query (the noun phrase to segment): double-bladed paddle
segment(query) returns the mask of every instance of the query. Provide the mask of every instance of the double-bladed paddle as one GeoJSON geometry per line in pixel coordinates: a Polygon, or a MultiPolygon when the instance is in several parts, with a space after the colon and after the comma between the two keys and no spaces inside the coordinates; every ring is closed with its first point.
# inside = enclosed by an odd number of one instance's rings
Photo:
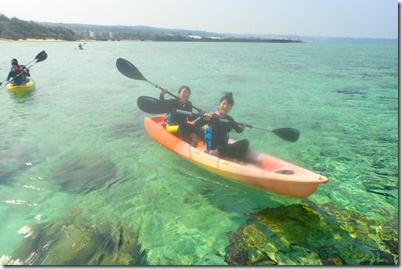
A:
{"type": "MultiPolygon", "coordinates": [[[[44,50],[37,54],[36,56],[33,60],[26,64],[25,67],[28,69],[35,65],[36,63],[41,62],[47,59],[47,54],[44,50]],[[35,61],[31,66],[27,66],[30,64],[35,61]]],[[[6,85],[11,82],[9,80],[4,86],[0,88],[0,89],[6,86],[6,85]]],[[[21,72],[15,77],[17,77],[23,74],[23,72],[21,72]]],[[[0,86],[6,81],[8,80],[3,80],[5,81],[0,82],[0,86]]]]}
{"type": "MultiPolygon", "coordinates": [[[[178,113],[186,114],[191,116],[193,113],[188,111],[180,110],[173,108],[166,102],[161,101],[155,98],[146,96],[140,96],[137,100],[137,104],[139,108],[143,111],[147,113],[154,114],[161,114],[169,112],[174,110],[178,113]]],[[[283,128],[273,129],[273,130],[252,125],[246,124],[246,127],[251,128],[272,132],[278,136],[283,139],[290,142],[295,142],[299,139],[300,135],[299,130],[292,128],[283,128]]],[[[230,122],[227,120],[221,119],[222,122],[230,122]]],[[[235,122],[234,124],[240,125],[243,123],[235,122]]]]}

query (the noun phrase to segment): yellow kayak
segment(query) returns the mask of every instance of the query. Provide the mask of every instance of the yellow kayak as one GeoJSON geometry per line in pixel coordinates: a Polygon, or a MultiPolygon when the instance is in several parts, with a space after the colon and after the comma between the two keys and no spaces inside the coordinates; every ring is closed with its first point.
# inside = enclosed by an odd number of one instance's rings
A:
{"type": "Polygon", "coordinates": [[[31,91],[32,90],[35,88],[35,81],[31,78],[28,79],[30,80],[26,83],[22,85],[19,85],[17,86],[11,83],[11,82],[7,84],[7,89],[11,92],[18,94],[19,94],[31,91]]]}

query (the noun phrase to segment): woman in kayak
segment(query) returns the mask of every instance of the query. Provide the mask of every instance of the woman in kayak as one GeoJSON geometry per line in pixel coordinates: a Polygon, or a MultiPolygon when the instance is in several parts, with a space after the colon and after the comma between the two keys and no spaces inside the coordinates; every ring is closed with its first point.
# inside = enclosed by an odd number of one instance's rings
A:
{"type": "Polygon", "coordinates": [[[199,129],[200,128],[195,129],[193,124],[189,124],[188,121],[192,121],[196,120],[199,116],[198,114],[194,114],[190,115],[177,112],[177,110],[180,110],[192,113],[192,103],[188,100],[191,95],[191,91],[189,87],[184,85],[179,88],[178,95],[178,99],[173,99],[165,100],[164,95],[169,91],[166,89],[162,89],[161,91],[159,100],[167,102],[172,109],[166,116],[165,123],[166,121],[166,128],[168,131],[173,133],[178,132],[179,136],[193,147],[197,147],[197,142],[191,139],[190,134],[194,132],[195,133],[202,138],[204,135],[203,130],[199,129]]]}
{"type": "Polygon", "coordinates": [[[209,124],[205,131],[204,143],[207,147],[207,151],[216,150],[219,152],[220,156],[242,160],[248,160],[245,156],[249,146],[249,142],[247,139],[243,139],[231,144],[228,143],[229,139],[229,132],[234,129],[237,133],[241,133],[247,125],[244,123],[239,126],[232,117],[228,115],[234,104],[233,94],[229,91],[220,99],[218,111],[212,114],[206,114],[195,123],[195,128],[198,128],[206,124],[209,124]]]}
{"type": "Polygon", "coordinates": [[[7,82],[8,80],[9,82],[12,77],[12,84],[15,85],[21,85],[26,83],[27,82],[27,78],[25,78],[30,76],[29,69],[22,65],[18,65],[18,63],[17,59],[12,59],[11,64],[12,66],[7,78],[7,82]]]}

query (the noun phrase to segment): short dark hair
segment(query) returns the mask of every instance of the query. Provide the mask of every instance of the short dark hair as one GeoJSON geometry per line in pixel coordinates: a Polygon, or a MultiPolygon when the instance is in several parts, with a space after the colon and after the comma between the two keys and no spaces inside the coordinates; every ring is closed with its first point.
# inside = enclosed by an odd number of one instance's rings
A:
{"type": "Polygon", "coordinates": [[[188,90],[190,93],[191,95],[191,91],[189,87],[185,85],[182,85],[179,89],[178,93],[179,95],[182,91],[184,89],[188,90]]]}

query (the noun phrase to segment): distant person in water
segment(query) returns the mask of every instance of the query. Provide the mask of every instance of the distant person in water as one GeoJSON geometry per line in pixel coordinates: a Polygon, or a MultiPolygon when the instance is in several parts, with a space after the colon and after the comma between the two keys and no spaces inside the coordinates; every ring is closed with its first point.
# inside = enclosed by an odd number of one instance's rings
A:
{"type": "Polygon", "coordinates": [[[188,121],[193,121],[199,117],[198,113],[190,115],[177,112],[177,110],[180,110],[192,113],[192,104],[189,100],[191,95],[191,91],[189,87],[184,85],[179,88],[178,95],[178,99],[172,99],[166,100],[164,96],[168,91],[167,89],[162,89],[160,94],[159,101],[167,102],[172,109],[166,116],[165,120],[166,124],[166,128],[168,131],[173,133],[178,132],[179,136],[193,147],[197,147],[197,142],[192,140],[190,136],[191,133],[196,133],[201,139],[204,135],[203,130],[194,128],[194,124],[189,124],[188,121]]]}
{"type": "Polygon", "coordinates": [[[83,46],[80,42],[78,46],[81,51],[83,48],[83,46]]]}
{"type": "Polygon", "coordinates": [[[12,66],[7,78],[7,81],[10,82],[15,85],[22,85],[26,83],[26,82],[30,80],[26,78],[29,77],[30,77],[29,69],[27,68],[23,65],[19,65],[17,59],[12,59],[11,64],[12,66]]]}
{"type": "Polygon", "coordinates": [[[195,128],[197,129],[206,124],[209,126],[205,130],[204,143],[207,147],[207,152],[217,150],[220,156],[230,158],[234,158],[240,160],[251,161],[244,156],[248,150],[249,142],[246,138],[230,144],[229,141],[229,133],[234,129],[237,133],[241,133],[246,127],[245,122],[240,125],[236,123],[232,117],[228,115],[234,104],[233,94],[228,91],[220,100],[218,110],[212,114],[207,113],[195,123],[195,128]]]}

